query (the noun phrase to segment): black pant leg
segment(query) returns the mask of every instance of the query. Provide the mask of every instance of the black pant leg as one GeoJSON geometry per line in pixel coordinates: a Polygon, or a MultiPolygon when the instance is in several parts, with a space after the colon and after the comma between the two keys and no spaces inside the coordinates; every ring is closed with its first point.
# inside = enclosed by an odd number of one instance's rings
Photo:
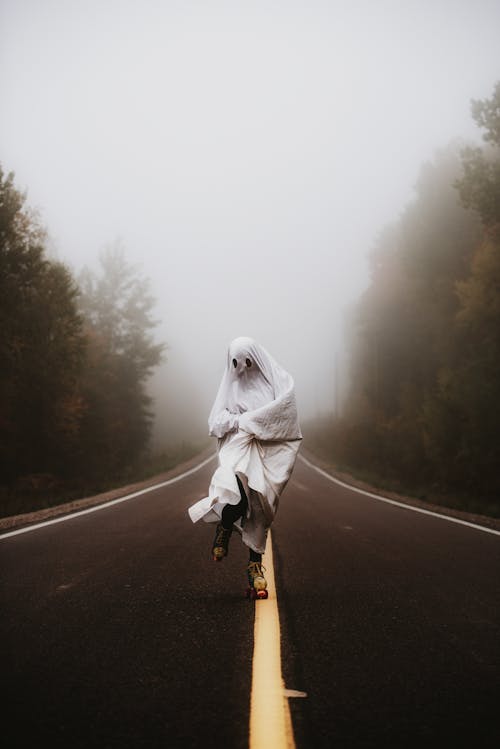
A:
{"type": "Polygon", "coordinates": [[[241,481],[238,476],[236,476],[241,498],[239,503],[235,505],[226,504],[222,512],[222,524],[224,528],[229,529],[238,520],[246,515],[248,501],[241,481]]]}

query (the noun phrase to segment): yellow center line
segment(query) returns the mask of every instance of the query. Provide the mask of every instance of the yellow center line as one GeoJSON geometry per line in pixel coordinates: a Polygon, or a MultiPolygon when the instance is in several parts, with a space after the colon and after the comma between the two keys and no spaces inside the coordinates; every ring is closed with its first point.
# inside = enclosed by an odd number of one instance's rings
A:
{"type": "Polygon", "coordinates": [[[281,649],[279,616],[274,571],[271,533],[269,533],[263,564],[266,569],[265,576],[268,583],[268,600],[255,600],[254,647],[250,716],[250,726],[249,745],[250,749],[295,749],[295,745],[288,701],[285,695],[285,687],[281,670],[281,649]]]}

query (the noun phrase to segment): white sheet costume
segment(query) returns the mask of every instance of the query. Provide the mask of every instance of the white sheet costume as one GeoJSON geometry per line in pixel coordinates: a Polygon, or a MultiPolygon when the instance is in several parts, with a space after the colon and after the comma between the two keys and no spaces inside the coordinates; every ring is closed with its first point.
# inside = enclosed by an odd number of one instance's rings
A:
{"type": "Polygon", "coordinates": [[[267,531],[275,516],[280,496],[291,475],[302,436],[298,420],[293,378],[270,355],[265,349],[250,338],[239,337],[230,344],[226,366],[208,422],[210,435],[217,437],[219,465],[212,477],[208,496],[191,506],[188,513],[194,523],[202,518],[207,522],[219,522],[226,503],[237,505],[241,499],[236,477],[240,478],[248,499],[247,515],[235,524],[242,535],[243,542],[256,552],[264,553],[267,531]]]}

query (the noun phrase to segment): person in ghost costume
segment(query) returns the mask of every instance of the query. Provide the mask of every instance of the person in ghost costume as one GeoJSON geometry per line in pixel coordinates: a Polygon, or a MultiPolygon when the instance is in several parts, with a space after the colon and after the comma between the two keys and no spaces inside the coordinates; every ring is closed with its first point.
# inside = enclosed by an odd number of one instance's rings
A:
{"type": "Polygon", "coordinates": [[[292,473],[302,437],[298,419],[293,378],[273,358],[263,347],[249,337],[239,337],[232,341],[228,349],[226,367],[208,421],[210,435],[218,439],[218,466],[211,479],[208,496],[200,500],[189,508],[189,514],[194,524],[201,519],[217,524],[212,550],[214,560],[221,561],[228,553],[230,538],[234,527],[240,532],[243,542],[249,549],[248,578],[250,591],[260,597],[267,597],[262,561],[268,530],[277,512],[279,499],[292,473]]]}

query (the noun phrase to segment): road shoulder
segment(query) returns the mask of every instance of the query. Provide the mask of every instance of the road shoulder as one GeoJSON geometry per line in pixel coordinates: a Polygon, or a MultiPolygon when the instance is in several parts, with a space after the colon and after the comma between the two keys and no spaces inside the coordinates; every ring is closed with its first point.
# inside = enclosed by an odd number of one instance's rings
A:
{"type": "Polygon", "coordinates": [[[126,485],[91,496],[26,513],[0,518],[0,531],[13,530],[46,520],[65,515],[113,500],[152,486],[180,475],[194,467],[215,453],[214,448],[210,447],[201,453],[181,463],[167,471],[151,477],[146,480],[126,485]]]}
{"type": "Polygon", "coordinates": [[[309,461],[335,478],[351,486],[392,500],[440,514],[455,518],[496,530],[500,530],[500,518],[473,513],[421,500],[410,496],[379,488],[357,479],[350,474],[338,471],[330,464],[326,462],[301,445],[300,453],[309,461]]]}

